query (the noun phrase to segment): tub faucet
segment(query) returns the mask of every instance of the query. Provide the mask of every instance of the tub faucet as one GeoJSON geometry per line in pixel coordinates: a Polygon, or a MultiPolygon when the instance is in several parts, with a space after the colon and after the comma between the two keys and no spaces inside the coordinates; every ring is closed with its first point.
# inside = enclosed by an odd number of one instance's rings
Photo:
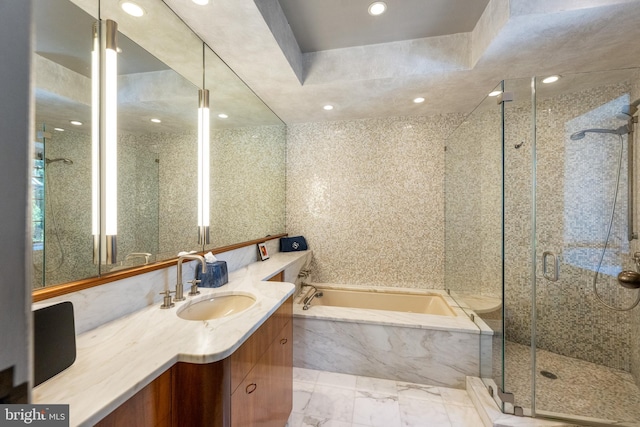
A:
{"type": "MultiPolygon", "coordinates": [[[[188,254],[186,255],[179,256],[177,264],[177,280],[174,301],[183,301],[186,299],[183,294],[184,288],[182,281],[182,264],[185,259],[194,260],[199,260],[202,266],[202,271],[203,275],[207,271],[205,258],[199,255],[194,255],[188,254]]],[[[194,295],[197,294],[197,286],[198,280],[191,281],[192,285],[190,295],[194,295]]]]}
{"type": "Polygon", "coordinates": [[[304,305],[303,306],[303,310],[308,310],[312,301],[315,297],[322,297],[323,295],[322,291],[318,291],[316,287],[309,285],[313,289],[313,293],[309,296],[305,297],[303,301],[304,305]]]}

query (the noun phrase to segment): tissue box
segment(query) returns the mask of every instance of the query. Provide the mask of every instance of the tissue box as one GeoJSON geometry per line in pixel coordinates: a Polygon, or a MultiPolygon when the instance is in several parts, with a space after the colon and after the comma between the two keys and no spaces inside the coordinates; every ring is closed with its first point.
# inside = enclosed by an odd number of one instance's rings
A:
{"type": "Polygon", "coordinates": [[[207,273],[202,274],[200,267],[196,269],[196,279],[201,281],[198,285],[199,287],[212,288],[220,287],[227,283],[228,283],[228,276],[227,265],[225,261],[216,261],[212,263],[207,262],[207,273]]]}

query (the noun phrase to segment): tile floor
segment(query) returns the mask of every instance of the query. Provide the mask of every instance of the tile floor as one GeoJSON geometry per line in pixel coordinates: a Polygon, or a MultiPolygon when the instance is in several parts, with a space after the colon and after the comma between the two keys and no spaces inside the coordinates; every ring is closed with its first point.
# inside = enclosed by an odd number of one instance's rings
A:
{"type": "Polygon", "coordinates": [[[484,427],[466,391],[454,389],[328,372],[298,368],[294,368],[294,380],[293,411],[286,427],[422,427],[484,427]]]}
{"type": "MultiPolygon", "coordinates": [[[[547,411],[624,422],[634,425],[640,425],[640,388],[635,384],[634,379],[629,373],[538,349],[536,353],[537,364],[536,389],[536,407],[538,411],[547,411]],[[549,371],[557,375],[557,379],[545,378],[538,372],[542,370],[549,371]]],[[[531,400],[531,347],[506,341],[506,378],[505,389],[514,393],[517,405],[529,408],[531,400]]]]}

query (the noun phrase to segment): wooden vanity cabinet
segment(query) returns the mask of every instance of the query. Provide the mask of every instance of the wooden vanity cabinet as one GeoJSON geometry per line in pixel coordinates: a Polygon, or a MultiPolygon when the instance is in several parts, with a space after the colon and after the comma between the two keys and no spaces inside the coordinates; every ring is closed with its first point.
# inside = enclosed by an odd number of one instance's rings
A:
{"type": "Polygon", "coordinates": [[[229,357],[217,362],[206,364],[178,363],[103,419],[98,425],[102,427],[111,426],[117,427],[125,425],[165,427],[195,427],[199,426],[228,427],[284,427],[292,410],[293,362],[293,343],[292,298],[290,298],[229,357]]]}
{"type": "Polygon", "coordinates": [[[221,361],[204,365],[181,363],[175,365],[173,396],[173,426],[180,426],[269,427],[284,427],[292,410],[293,354],[293,345],[292,298],[290,298],[229,357],[221,361]]]}

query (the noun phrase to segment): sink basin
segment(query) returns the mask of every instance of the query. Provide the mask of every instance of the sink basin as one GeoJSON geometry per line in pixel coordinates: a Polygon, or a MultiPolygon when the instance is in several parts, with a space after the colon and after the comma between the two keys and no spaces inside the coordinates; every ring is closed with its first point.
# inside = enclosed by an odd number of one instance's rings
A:
{"type": "Polygon", "coordinates": [[[231,295],[214,295],[200,301],[192,303],[178,311],[177,314],[181,319],[199,321],[217,319],[239,313],[251,307],[256,301],[254,296],[243,294],[235,294],[231,295]]]}

